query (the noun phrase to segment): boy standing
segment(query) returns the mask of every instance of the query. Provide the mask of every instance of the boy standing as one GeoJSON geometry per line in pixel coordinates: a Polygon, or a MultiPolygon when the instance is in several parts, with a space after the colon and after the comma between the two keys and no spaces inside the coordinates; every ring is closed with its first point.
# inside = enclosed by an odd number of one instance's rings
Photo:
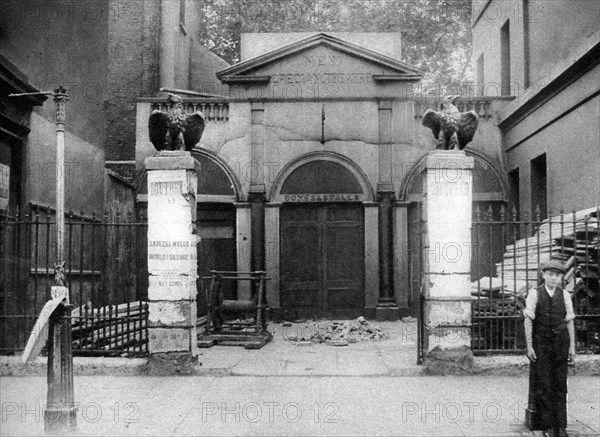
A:
{"type": "Polygon", "coordinates": [[[566,404],[568,359],[573,360],[575,355],[574,326],[574,313],[570,295],[561,288],[560,283],[565,270],[564,266],[559,260],[550,260],[542,265],[544,283],[536,289],[530,290],[526,302],[524,323],[527,348],[527,356],[531,362],[532,370],[529,377],[535,379],[531,385],[535,388],[534,398],[537,399],[537,404],[543,436],[552,437],[569,437],[566,431],[567,423],[566,404]]]}

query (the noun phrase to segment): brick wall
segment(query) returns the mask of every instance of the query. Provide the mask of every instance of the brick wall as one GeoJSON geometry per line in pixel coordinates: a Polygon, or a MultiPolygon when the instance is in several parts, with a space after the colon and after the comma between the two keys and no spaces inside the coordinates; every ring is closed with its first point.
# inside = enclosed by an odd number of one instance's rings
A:
{"type": "Polygon", "coordinates": [[[158,50],[160,26],[160,0],[144,0],[128,1],[110,0],[108,55],[108,85],[106,107],[106,161],[135,160],[135,155],[136,99],[141,96],[154,95],[158,89],[158,50]]]}

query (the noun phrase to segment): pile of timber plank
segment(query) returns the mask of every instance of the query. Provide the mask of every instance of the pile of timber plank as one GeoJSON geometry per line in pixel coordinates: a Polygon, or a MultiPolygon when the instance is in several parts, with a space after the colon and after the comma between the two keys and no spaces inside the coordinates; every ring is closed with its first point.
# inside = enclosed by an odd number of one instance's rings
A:
{"type": "Polygon", "coordinates": [[[139,301],[117,305],[91,309],[91,305],[84,305],[73,310],[71,317],[73,350],[130,350],[141,346],[147,342],[146,332],[148,308],[147,303],[139,301]]]}
{"type": "MultiPolygon", "coordinates": [[[[564,285],[566,290],[572,293],[576,314],[600,314],[600,284],[599,280],[600,248],[600,226],[598,208],[594,208],[551,218],[543,222],[534,236],[518,240],[514,244],[507,246],[502,262],[496,264],[497,277],[483,277],[471,284],[473,327],[473,337],[472,342],[474,349],[521,349],[525,346],[522,330],[513,319],[520,316],[528,291],[538,284],[540,263],[552,259],[558,259],[564,262],[567,270],[564,276],[564,285]]],[[[595,345],[600,348],[596,324],[583,320],[582,324],[576,325],[576,339],[581,336],[589,338],[585,348],[595,345]]]]}
{"type": "Polygon", "coordinates": [[[598,280],[598,272],[600,245],[600,224],[598,214],[598,208],[591,208],[577,212],[553,217],[544,221],[534,236],[518,240],[514,244],[507,246],[503,261],[496,264],[497,278],[483,278],[479,281],[472,284],[474,292],[478,289],[479,296],[484,291],[492,292],[499,287],[503,287],[509,293],[520,293],[524,287],[535,286],[538,280],[540,264],[551,259],[559,259],[565,263],[567,270],[564,278],[567,290],[573,292],[585,279],[598,280]]]}
{"type": "Polygon", "coordinates": [[[577,282],[576,277],[597,278],[598,272],[598,239],[600,230],[597,207],[561,216],[553,217],[544,221],[534,236],[516,241],[515,244],[507,246],[503,262],[495,265],[500,276],[512,291],[518,292],[515,285],[523,281],[536,283],[538,278],[540,264],[551,259],[559,259],[565,263],[567,270],[564,278],[567,290],[573,291],[577,282]]]}
{"type": "MultiPolygon", "coordinates": [[[[474,300],[496,299],[512,301],[517,301],[515,312],[520,308],[529,289],[537,285],[540,264],[551,259],[558,259],[564,262],[567,270],[564,277],[565,289],[571,293],[576,293],[583,290],[590,296],[599,292],[598,280],[600,255],[600,220],[597,207],[547,219],[540,226],[536,234],[531,237],[518,240],[507,247],[502,262],[496,264],[497,278],[484,277],[472,283],[471,293],[474,300]]],[[[479,314],[481,305],[474,305],[474,312],[479,314]]],[[[482,315],[485,310],[481,308],[482,315]]]]}

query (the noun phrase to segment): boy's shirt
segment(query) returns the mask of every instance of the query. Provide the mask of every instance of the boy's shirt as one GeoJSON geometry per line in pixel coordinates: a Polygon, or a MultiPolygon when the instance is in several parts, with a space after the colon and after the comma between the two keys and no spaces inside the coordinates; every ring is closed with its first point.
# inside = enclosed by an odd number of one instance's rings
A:
{"type": "MultiPolygon", "coordinates": [[[[534,320],[535,318],[535,312],[537,305],[538,297],[537,288],[532,288],[529,292],[526,301],[526,307],[523,312],[524,316],[528,317],[529,319],[534,320]]],[[[563,294],[566,313],[565,320],[567,322],[575,318],[571,297],[569,293],[563,290],[563,294]]],[[[544,285],[546,290],[550,296],[552,298],[556,289],[551,290],[544,285]]]]}

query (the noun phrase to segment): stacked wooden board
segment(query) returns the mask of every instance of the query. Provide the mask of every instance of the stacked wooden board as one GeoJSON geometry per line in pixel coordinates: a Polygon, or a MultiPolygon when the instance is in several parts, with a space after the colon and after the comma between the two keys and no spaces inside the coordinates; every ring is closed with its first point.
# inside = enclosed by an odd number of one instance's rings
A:
{"type": "Polygon", "coordinates": [[[529,288],[538,284],[540,264],[551,259],[558,259],[564,262],[567,269],[564,279],[564,287],[571,293],[582,287],[589,285],[588,281],[597,282],[600,246],[600,225],[597,207],[574,213],[553,217],[544,221],[532,237],[521,239],[506,247],[502,262],[496,264],[497,278],[482,278],[472,284],[472,292],[473,296],[489,297],[494,294],[499,295],[501,290],[512,296],[525,294],[529,288]]]}
{"type": "Polygon", "coordinates": [[[134,351],[142,347],[147,341],[146,330],[147,326],[148,304],[142,301],[98,308],[92,308],[88,305],[73,309],[71,317],[73,347],[75,351],[83,350],[94,351],[106,350],[125,351],[134,351]]]}
{"type": "MultiPolygon", "coordinates": [[[[473,349],[512,349],[517,350],[523,347],[522,329],[519,321],[528,291],[539,283],[540,275],[539,267],[545,260],[558,259],[564,262],[567,270],[564,276],[564,288],[572,294],[576,314],[600,314],[600,284],[598,280],[599,275],[600,245],[600,226],[598,208],[593,208],[574,213],[550,218],[544,221],[532,237],[521,239],[506,247],[502,262],[496,264],[497,277],[484,277],[472,283],[473,349]]],[[[595,347],[598,334],[590,331],[597,331],[594,322],[583,322],[576,326],[577,335],[594,335],[594,345],[587,341],[587,348],[595,347]]]]}

